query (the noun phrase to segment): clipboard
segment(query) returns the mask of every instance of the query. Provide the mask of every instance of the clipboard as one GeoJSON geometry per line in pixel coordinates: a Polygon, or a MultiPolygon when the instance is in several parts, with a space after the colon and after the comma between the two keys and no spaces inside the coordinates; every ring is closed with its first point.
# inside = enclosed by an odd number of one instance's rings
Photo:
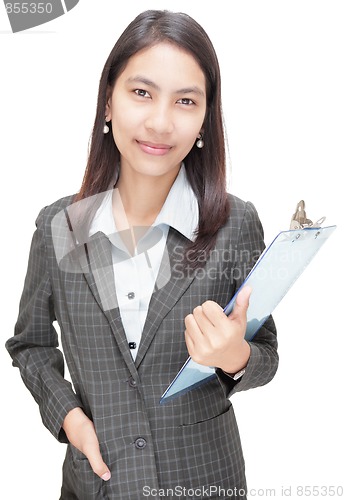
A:
{"type": "MultiPolygon", "coordinates": [[[[299,229],[292,229],[278,233],[271,243],[263,252],[239,289],[224,309],[224,314],[229,315],[233,309],[237,295],[243,286],[249,285],[252,290],[249,306],[247,312],[247,326],[245,337],[248,341],[252,340],[256,333],[301,274],[325,242],[334,231],[336,226],[329,226],[324,228],[311,226],[305,227],[301,225],[299,229]]],[[[160,404],[164,404],[173,399],[207,382],[216,376],[215,368],[201,365],[188,358],[185,363],[169,386],[161,396],[160,404]]]]}

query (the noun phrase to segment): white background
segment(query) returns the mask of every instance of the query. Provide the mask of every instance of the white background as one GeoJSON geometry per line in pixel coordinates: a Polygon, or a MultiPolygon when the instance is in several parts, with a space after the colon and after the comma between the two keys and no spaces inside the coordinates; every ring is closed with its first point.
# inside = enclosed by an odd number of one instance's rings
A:
{"type": "MultiPolygon", "coordinates": [[[[264,387],[233,397],[244,448],[250,497],[287,498],[291,486],[291,498],[297,498],[297,486],[344,486],[344,374],[342,353],[344,346],[344,217],[342,172],[345,166],[345,76],[344,61],[345,39],[345,3],[341,0],[236,0],[204,2],[172,0],[122,2],[82,0],[68,15],[22,33],[12,34],[4,8],[0,5],[0,43],[1,77],[0,81],[1,171],[1,260],[2,268],[1,305],[2,346],[13,333],[35,219],[41,207],[79,189],[86,162],[88,142],[93,124],[99,78],[108,53],[127,24],[142,10],[156,8],[185,11],[203,25],[214,43],[222,68],[224,109],[230,152],[229,171],[230,191],[255,204],[265,228],[267,244],[279,230],[288,228],[296,204],[302,198],[306,201],[307,213],[312,220],[327,215],[327,224],[337,224],[338,228],[277,309],[274,315],[279,332],[280,368],[274,380],[264,387]]],[[[10,487],[12,500],[51,500],[59,498],[62,461],[66,446],[58,443],[42,425],[36,404],[21,381],[18,370],[13,369],[7,352],[1,348],[2,484],[10,487]]]]}

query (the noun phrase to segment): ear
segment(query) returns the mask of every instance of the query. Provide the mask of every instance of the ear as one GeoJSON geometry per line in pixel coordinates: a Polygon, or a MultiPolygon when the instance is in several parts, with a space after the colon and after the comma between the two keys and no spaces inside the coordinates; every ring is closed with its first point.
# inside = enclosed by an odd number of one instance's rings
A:
{"type": "Polygon", "coordinates": [[[111,108],[112,94],[112,90],[109,86],[108,88],[107,86],[106,97],[105,117],[105,118],[108,123],[109,120],[110,122],[112,118],[111,113],[111,108]]]}
{"type": "Polygon", "coordinates": [[[199,139],[203,138],[204,134],[204,129],[203,126],[200,130],[199,135],[198,133],[197,139],[199,139]]]}

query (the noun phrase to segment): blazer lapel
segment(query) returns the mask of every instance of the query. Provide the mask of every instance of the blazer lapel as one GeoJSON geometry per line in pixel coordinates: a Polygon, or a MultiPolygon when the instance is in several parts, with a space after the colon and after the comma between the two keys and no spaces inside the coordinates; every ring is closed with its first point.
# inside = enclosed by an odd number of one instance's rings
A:
{"type": "Polygon", "coordinates": [[[111,243],[107,237],[102,233],[98,232],[90,238],[88,242],[83,245],[83,251],[79,252],[78,257],[86,280],[97,302],[107,318],[122,355],[132,374],[134,376],[136,372],[133,359],[130,353],[126,336],[123,326],[117,300],[113,267],[111,249],[111,243]]]}
{"type": "Polygon", "coordinates": [[[147,316],[139,348],[135,362],[135,366],[138,368],[156,333],[162,321],[194,280],[195,274],[191,272],[181,277],[181,261],[185,247],[189,240],[172,228],[170,228],[167,240],[166,251],[166,258],[163,258],[156,282],[158,285],[158,290],[153,293],[151,299],[147,316]]]}
{"type": "Polygon", "coordinates": [[[162,321],[193,281],[194,273],[189,272],[181,277],[181,262],[184,250],[189,240],[170,227],[165,252],[156,281],[156,290],[152,295],[146,320],[137,356],[134,362],[129,350],[127,338],[124,330],[117,301],[111,248],[113,243],[101,232],[95,233],[85,244],[76,244],[76,250],[80,266],[91,292],[108,320],[122,355],[133,376],[137,375],[137,370],[162,321]]]}

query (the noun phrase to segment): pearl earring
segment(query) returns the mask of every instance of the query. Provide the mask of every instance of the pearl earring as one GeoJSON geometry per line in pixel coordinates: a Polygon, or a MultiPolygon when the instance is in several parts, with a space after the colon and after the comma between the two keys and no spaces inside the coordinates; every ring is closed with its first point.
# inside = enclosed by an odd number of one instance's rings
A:
{"type": "Polygon", "coordinates": [[[106,134],[108,133],[110,129],[109,128],[106,122],[107,121],[105,121],[103,129],[103,133],[106,134]]]}
{"type": "Polygon", "coordinates": [[[196,143],[196,145],[199,149],[203,148],[204,144],[203,137],[202,139],[202,135],[200,132],[197,138],[198,138],[198,139],[196,143]]]}

